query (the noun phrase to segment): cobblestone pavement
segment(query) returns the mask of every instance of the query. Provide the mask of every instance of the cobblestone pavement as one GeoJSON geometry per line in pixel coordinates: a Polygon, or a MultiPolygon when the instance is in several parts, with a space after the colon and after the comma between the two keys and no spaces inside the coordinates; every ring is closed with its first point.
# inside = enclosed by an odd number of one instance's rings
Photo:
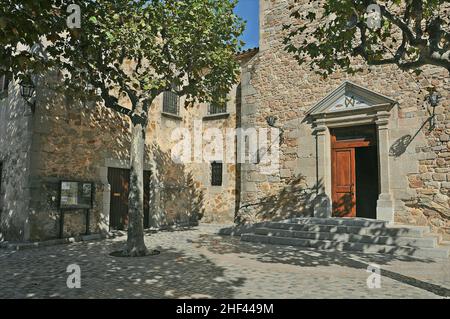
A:
{"type": "Polygon", "coordinates": [[[0,249],[0,298],[439,298],[450,295],[450,261],[438,261],[393,257],[325,252],[284,246],[273,246],[240,242],[237,238],[214,235],[221,225],[202,225],[188,230],[159,232],[145,237],[149,248],[161,249],[161,255],[136,258],[111,257],[110,253],[123,247],[125,237],[91,242],[86,242],[17,251],[0,249]],[[366,268],[369,263],[379,264],[382,270],[381,289],[368,289],[366,281],[369,275],[366,268]],[[81,289],[69,289],[66,285],[67,275],[66,269],[69,264],[78,264],[81,268],[81,289]]]}

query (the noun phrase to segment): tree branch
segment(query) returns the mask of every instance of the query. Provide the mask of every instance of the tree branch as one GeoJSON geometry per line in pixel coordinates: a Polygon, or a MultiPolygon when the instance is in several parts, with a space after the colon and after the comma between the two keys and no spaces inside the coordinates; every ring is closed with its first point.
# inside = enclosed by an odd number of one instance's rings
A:
{"type": "Polygon", "coordinates": [[[106,107],[107,107],[113,110],[122,114],[126,115],[131,118],[132,114],[132,110],[129,109],[122,106],[118,103],[118,98],[113,96],[109,94],[109,90],[106,85],[104,81],[104,80],[100,81],[94,81],[94,86],[98,87],[101,91],[101,96],[104,101],[106,107]]]}
{"type": "Polygon", "coordinates": [[[399,18],[388,11],[385,6],[380,6],[382,16],[383,15],[384,16],[395,25],[399,28],[400,28],[407,38],[409,43],[414,46],[418,46],[418,47],[426,45],[426,40],[424,40],[415,36],[412,31],[406,23],[399,18]]]}
{"type": "Polygon", "coordinates": [[[414,26],[416,35],[416,39],[421,39],[423,34],[422,27],[421,29],[421,24],[423,17],[423,5],[422,0],[412,0],[411,11],[414,15],[414,26]]]}

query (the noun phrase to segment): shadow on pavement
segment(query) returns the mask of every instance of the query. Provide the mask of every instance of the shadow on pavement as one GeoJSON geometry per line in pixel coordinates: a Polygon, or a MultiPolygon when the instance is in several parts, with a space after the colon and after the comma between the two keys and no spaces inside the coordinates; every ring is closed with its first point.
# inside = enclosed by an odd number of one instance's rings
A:
{"type": "MultiPolygon", "coordinates": [[[[211,252],[217,254],[246,254],[246,259],[250,254],[254,260],[265,263],[277,263],[293,265],[303,267],[334,266],[341,266],[367,270],[369,264],[386,265],[393,261],[412,262],[427,264],[437,262],[432,259],[423,259],[406,256],[352,253],[337,251],[323,251],[312,249],[289,246],[282,246],[259,244],[254,244],[247,242],[241,242],[238,237],[211,235],[203,235],[200,240],[193,242],[199,247],[205,247],[211,252]]],[[[392,271],[381,268],[381,275],[402,283],[419,288],[443,297],[450,297],[450,289],[442,286],[424,281],[392,271]]]]}
{"type": "Polygon", "coordinates": [[[231,280],[224,278],[224,269],[219,267],[202,255],[190,255],[175,249],[166,249],[159,247],[150,247],[162,251],[159,255],[136,258],[110,257],[111,252],[119,250],[123,247],[124,242],[98,241],[56,247],[48,247],[22,253],[25,251],[14,252],[0,259],[3,280],[0,280],[0,298],[7,298],[185,298],[232,298],[236,288],[244,284],[245,278],[238,278],[231,280]],[[71,274],[66,272],[67,266],[72,263],[79,265],[81,270],[81,288],[68,289],[66,284],[67,278],[71,274]],[[15,265],[8,264],[8,259],[15,259],[15,265]],[[14,258],[8,258],[15,254],[14,258]]]}

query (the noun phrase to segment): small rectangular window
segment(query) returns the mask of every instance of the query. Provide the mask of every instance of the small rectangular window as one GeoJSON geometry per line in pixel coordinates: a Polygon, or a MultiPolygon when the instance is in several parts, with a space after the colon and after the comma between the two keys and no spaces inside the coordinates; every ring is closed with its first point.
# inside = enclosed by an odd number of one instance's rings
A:
{"type": "Polygon", "coordinates": [[[210,103],[208,106],[208,114],[210,115],[226,113],[227,112],[226,103],[219,104],[217,103],[210,103]]]}
{"type": "Polygon", "coordinates": [[[164,112],[177,115],[179,114],[179,97],[175,92],[169,91],[165,91],[163,94],[163,112],[164,112]]]}
{"type": "Polygon", "coordinates": [[[214,186],[222,186],[222,180],[223,168],[223,164],[220,162],[212,162],[211,165],[212,176],[211,179],[211,185],[214,186]]]}

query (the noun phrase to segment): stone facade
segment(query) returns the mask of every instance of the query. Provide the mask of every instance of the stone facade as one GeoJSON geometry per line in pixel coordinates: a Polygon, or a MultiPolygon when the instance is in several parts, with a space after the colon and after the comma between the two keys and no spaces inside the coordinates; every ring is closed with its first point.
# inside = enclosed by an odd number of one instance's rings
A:
{"type": "MultiPolygon", "coordinates": [[[[94,182],[94,200],[90,215],[90,231],[95,233],[108,231],[111,189],[108,179],[108,168],[129,168],[130,130],[130,120],[98,104],[77,102],[52,90],[52,83],[60,80],[59,75],[53,75],[37,82],[36,108],[34,112],[22,100],[17,83],[12,83],[8,94],[1,99],[1,122],[2,134],[0,159],[3,165],[1,193],[2,191],[2,240],[40,240],[59,237],[60,231],[59,187],[62,179],[94,182]]],[[[157,227],[192,221],[188,217],[194,212],[205,221],[214,222],[232,221],[235,214],[235,164],[224,164],[222,186],[211,186],[211,172],[210,163],[193,163],[177,164],[172,161],[171,150],[177,141],[171,136],[175,128],[185,128],[192,133],[196,124],[203,132],[211,127],[222,129],[236,126],[236,85],[232,90],[225,115],[208,116],[207,104],[200,104],[188,109],[183,108],[184,99],[180,99],[180,115],[165,114],[162,110],[162,95],[155,100],[151,108],[147,135],[145,169],[154,172],[150,181],[151,197],[154,204],[150,213],[152,226],[157,227]]],[[[72,210],[64,216],[64,236],[73,236],[83,234],[85,230],[85,211],[72,210]]],[[[214,142],[203,140],[203,148],[214,142]]]]}
{"type": "Polygon", "coordinates": [[[30,198],[29,179],[30,181],[30,154],[32,135],[32,115],[28,106],[21,98],[18,88],[10,86],[9,94],[3,94],[0,98],[0,161],[2,165],[0,193],[1,197],[0,202],[0,237],[0,241],[9,238],[16,240],[22,240],[28,237],[30,224],[29,225],[27,210],[30,198]]]}
{"type": "Polygon", "coordinates": [[[191,108],[184,109],[184,99],[180,98],[180,108],[179,117],[175,117],[162,112],[162,94],[156,101],[151,111],[148,138],[148,144],[152,146],[154,152],[155,166],[164,188],[161,192],[163,196],[163,206],[166,214],[171,212],[174,214],[181,209],[180,205],[185,206],[185,202],[179,198],[180,189],[192,188],[196,193],[195,197],[201,207],[201,213],[204,221],[213,222],[219,222],[232,221],[235,213],[235,164],[224,163],[223,170],[223,181],[222,186],[211,186],[211,171],[210,164],[206,162],[198,162],[194,160],[193,150],[191,162],[180,164],[174,163],[171,158],[171,150],[180,139],[171,137],[175,129],[186,130],[192,139],[190,145],[194,146],[194,142],[198,142],[202,150],[212,145],[215,141],[208,141],[204,134],[209,129],[214,128],[224,131],[228,128],[236,128],[236,93],[238,86],[234,85],[230,92],[225,114],[213,116],[208,116],[208,104],[198,104],[191,108]],[[184,172],[184,177],[180,178],[180,172],[184,172]],[[197,136],[195,132],[203,133],[197,136]],[[201,142],[195,140],[200,138],[201,142]]]}
{"type": "MultiPolygon", "coordinates": [[[[377,206],[377,218],[402,223],[429,226],[450,239],[450,78],[444,69],[427,67],[419,77],[400,72],[396,66],[365,67],[363,72],[351,76],[338,71],[325,80],[305,66],[299,66],[290,54],[284,51],[282,25],[290,21],[288,6],[292,0],[260,0],[260,50],[251,50],[241,55],[241,82],[230,91],[226,115],[207,116],[207,105],[199,104],[184,110],[182,98],[179,116],[162,113],[162,95],[152,105],[147,135],[145,168],[153,172],[151,180],[151,224],[156,227],[186,221],[194,212],[207,222],[251,222],[268,219],[280,219],[293,216],[330,215],[330,130],[338,126],[343,127],[370,123],[377,127],[378,149],[381,194],[377,206]],[[174,129],[184,128],[193,133],[197,127],[203,133],[212,128],[217,128],[222,132],[228,128],[268,128],[268,116],[276,117],[275,126],[281,129],[280,168],[270,174],[261,172],[262,163],[224,163],[222,186],[211,186],[211,168],[209,162],[175,164],[171,158],[171,150],[180,139],[171,139],[174,129]],[[355,110],[333,119],[326,115],[327,110],[312,117],[310,110],[344,83],[352,83],[354,89],[367,93],[368,102],[373,95],[396,102],[383,109],[373,105],[362,111],[355,110]],[[434,126],[430,128],[427,105],[418,94],[418,87],[426,87],[431,84],[436,86],[442,98],[435,111],[434,126]]],[[[59,182],[63,179],[92,181],[95,186],[95,198],[91,216],[91,232],[108,231],[111,190],[108,180],[108,167],[129,168],[130,123],[126,119],[100,105],[77,103],[51,90],[51,82],[59,78],[50,78],[38,85],[35,114],[31,113],[21,98],[16,85],[11,85],[8,96],[0,100],[0,160],[3,164],[1,192],[2,202],[0,240],[38,240],[56,237],[59,233],[59,217],[58,202],[59,182]]],[[[65,236],[83,233],[84,213],[75,211],[66,217],[64,226],[65,236]]],[[[212,146],[216,142],[205,140],[200,135],[202,147],[212,146]]],[[[299,6],[310,7],[316,3],[301,0],[299,6]]],[[[199,141],[199,135],[192,134],[191,144],[199,141]]],[[[363,61],[353,61],[364,66],[363,61]]]]}
{"type": "MultiPolygon", "coordinates": [[[[389,157],[386,157],[390,183],[387,187],[392,201],[395,221],[410,224],[429,225],[446,236],[450,236],[450,200],[448,186],[450,164],[449,160],[450,82],[447,70],[428,67],[420,77],[400,72],[396,66],[364,67],[364,71],[353,76],[338,72],[325,79],[314,73],[306,66],[299,66],[289,53],[283,50],[283,24],[291,22],[288,7],[292,1],[280,0],[260,0],[260,51],[243,67],[242,84],[243,122],[250,126],[267,126],[266,116],[277,116],[277,125],[284,128],[284,142],[281,146],[281,165],[279,173],[272,176],[262,176],[256,173],[257,168],[250,165],[242,172],[242,206],[251,207],[240,212],[242,221],[264,218],[285,217],[292,214],[313,214],[320,202],[316,195],[318,189],[327,188],[327,180],[318,180],[317,176],[329,159],[329,147],[323,150],[317,149],[317,139],[329,140],[329,127],[323,126],[324,132],[318,134],[317,123],[312,123],[306,112],[347,80],[398,102],[387,115],[386,123],[389,157]],[[418,96],[418,86],[426,87],[432,84],[436,86],[442,98],[436,110],[435,127],[429,130],[427,107],[422,96],[418,96]],[[320,156],[321,150],[326,155],[320,156]]],[[[305,10],[317,4],[309,1],[299,1],[305,10]]],[[[356,59],[354,63],[364,65],[356,59]]],[[[356,125],[350,121],[348,125],[356,125]]]]}

